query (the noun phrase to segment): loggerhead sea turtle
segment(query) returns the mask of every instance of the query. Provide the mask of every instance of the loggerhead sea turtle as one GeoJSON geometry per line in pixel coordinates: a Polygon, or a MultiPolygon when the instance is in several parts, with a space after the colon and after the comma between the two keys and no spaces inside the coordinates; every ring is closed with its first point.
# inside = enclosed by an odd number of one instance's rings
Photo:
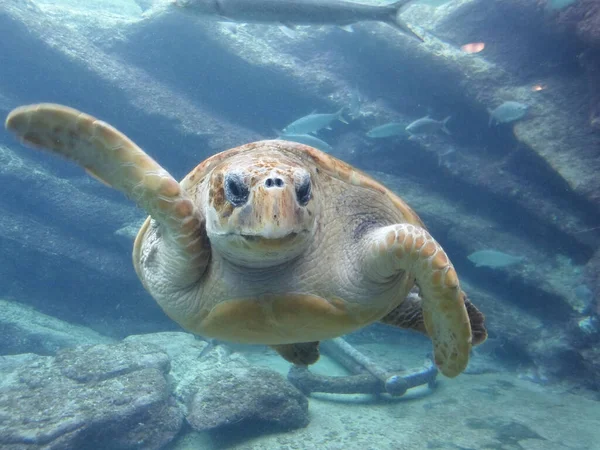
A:
{"type": "Polygon", "coordinates": [[[313,364],[318,358],[318,341],[343,335],[377,321],[426,333],[433,341],[435,361],[443,374],[453,378],[466,368],[471,346],[486,339],[483,315],[466,299],[449,258],[408,205],[382,185],[344,162],[306,145],[280,140],[255,142],[214,155],[197,166],[180,183],[123,134],[106,123],[71,108],[52,104],[39,104],[16,108],[7,116],[6,127],[31,146],[45,148],[77,162],[93,176],[123,192],[149,213],[134,242],[133,263],[141,282],[168,315],[187,330],[206,336],[230,341],[270,345],[287,360],[299,364],[313,364]],[[419,288],[422,301],[404,301],[415,282],[419,288]]]}

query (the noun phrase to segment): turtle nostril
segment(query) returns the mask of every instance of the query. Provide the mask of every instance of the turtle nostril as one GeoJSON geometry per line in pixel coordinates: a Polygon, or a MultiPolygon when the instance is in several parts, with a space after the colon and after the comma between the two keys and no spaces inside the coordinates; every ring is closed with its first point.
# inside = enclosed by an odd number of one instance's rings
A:
{"type": "Polygon", "coordinates": [[[240,206],[246,203],[248,199],[249,195],[249,190],[247,186],[241,176],[237,174],[227,174],[225,178],[224,189],[227,200],[235,207],[240,206]]]}
{"type": "Polygon", "coordinates": [[[279,178],[280,177],[272,178],[270,177],[266,179],[264,183],[267,188],[276,187],[280,187],[280,188],[284,186],[284,182],[283,179],[279,178]]]}

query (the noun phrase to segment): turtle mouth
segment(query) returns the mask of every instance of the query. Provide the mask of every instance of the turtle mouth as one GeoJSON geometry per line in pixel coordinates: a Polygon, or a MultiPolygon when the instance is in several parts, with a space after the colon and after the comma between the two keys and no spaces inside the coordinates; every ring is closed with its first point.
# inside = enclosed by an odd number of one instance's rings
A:
{"type": "Polygon", "coordinates": [[[242,266],[263,268],[286,262],[298,256],[306,247],[309,241],[310,233],[305,230],[289,232],[285,235],[265,232],[266,236],[264,234],[254,233],[250,230],[242,230],[246,232],[228,233],[214,236],[215,249],[227,259],[236,264],[242,266]]]}
{"type": "Polygon", "coordinates": [[[295,245],[298,241],[303,241],[308,233],[308,231],[303,230],[298,232],[291,232],[282,236],[271,237],[258,234],[251,234],[241,233],[233,235],[238,238],[247,246],[257,248],[270,249],[270,251],[274,251],[279,248],[284,248],[295,245]]]}
{"type": "Polygon", "coordinates": [[[296,238],[300,233],[296,232],[292,232],[282,237],[272,238],[260,235],[243,234],[239,234],[239,236],[248,241],[251,242],[268,241],[273,242],[278,241],[283,242],[291,240],[296,238]]]}

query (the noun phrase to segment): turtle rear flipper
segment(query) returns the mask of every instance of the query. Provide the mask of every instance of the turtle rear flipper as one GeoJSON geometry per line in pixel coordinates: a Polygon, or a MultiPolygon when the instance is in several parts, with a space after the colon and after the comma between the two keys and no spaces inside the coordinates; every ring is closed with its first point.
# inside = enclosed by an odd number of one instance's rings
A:
{"type": "Polygon", "coordinates": [[[424,326],[433,343],[435,361],[442,373],[449,377],[455,377],[467,367],[472,340],[472,333],[463,295],[455,270],[445,252],[424,228],[410,224],[401,223],[376,229],[366,236],[367,242],[366,257],[363,261],[365,273],[374,280],[381,282],[392,280],[400,273],[408,273],[415,277],[423,299],[422,310],[424,326]]]}
{"type": "Polygon", "coordinates": [[[318,340],[313,342],[299,343],[291,344],[271,345],[271,348],[275,350],[286,360],[296,365],[300,365],[304,366],[316,363],[320,356],[319,348],[319,344],[318,340]]]}
{"type": "Polygon", "coordinates": [[[182,269],[180,281],[185,283],[197,280],[205,270],[208,260],[204,220],[198,209],[172,176],[126,136],[106,123],[74,109],[54,104],[38,104],[15,108],[6,119],[5,127],[20,137],[23,142],[33,147],[45,149],[74,161],[95,177],[112,187],[123,192],[149,213],[160,225],[170,242],[161,256],[168,259],[170,264],[182,269]]]}
{"type": "MultiPolygon", "coordinates": [[[[401,304],[381,319],[381,323],[405,329],[410,329],[427,335],[427,331],[425,328],[423,313],[422,299],[418,294],[411,293],[401,304]]],[[[472,345],[481,345],[487,338],[487,331],[485,325],[485,316],[470,301],[463,292],[465,305],[469,318],[472,334],[472,345]]]]}

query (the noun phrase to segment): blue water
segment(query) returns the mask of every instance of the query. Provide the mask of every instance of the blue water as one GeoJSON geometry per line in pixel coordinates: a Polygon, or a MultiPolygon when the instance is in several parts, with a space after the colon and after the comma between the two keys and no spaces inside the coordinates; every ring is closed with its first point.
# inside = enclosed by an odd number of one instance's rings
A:
{"type": "MultiPolygon", "coordinates": [[[[274,24],[228,24],[183,13],[164,1],[103,0],[90,5],[70,0],[7,0],[0,5],[0,116],[21,105],[46,102],[63,104],[95,116],[119,129],[179,180],[203,160],[219,152],[253,141],[275,138],[286,125],[312,112],[333,113],[344,107],[347,124],[336,120],[314,134],[331,146],[330,153],[379,180],[411,205],[449,256],[471,301],[485,314],[489,340],[473,350],[470,368],[456,379],[439,378],[439,387],[398,400],[387,396],[315,394],[309,395],[310,426],[289,431],[244,421],[224,430],[194,432],[189,424],[162,444],[105,444],[101,432],[86,439],[91,448],[226,448],[519,449],[600,448],[598,394],[600,386],[600,305],[600,117],[600,42],[592,31],[600,19],[592,1],[483,0],[419,1],[401,17],[426,39],[423,44],[385,24],[360,22],[351,33],[333,26],[299,26],[290,37],[274,24]],[[440,121],[449,116],[449,135],[442,132],[369,138],[366,132],[389,121],[407,124],[426,116],[440,121]],[[518,101],[529,106],[526,116],[489,127],[490,112],[506,101],[518,101]],[[477,41],[486,44],[482,52],[470,54],[460,47],[477,41]],[[492,259],[475,264],[473,253],[491,250],[492,259]],[[577,22],[585,15],[592,25],[577,22]]],[[[0,143],[0,300],[94,331],[116,343],[130,335],[184,330],[166,315],[140,283],[131,263],[133,239],[146,214],[123,195],[90,178],[77,165],[22,145],[4,129],[0,143]]],[[[376,323],[345,338],[386,370],[419,367],[431,351],[429,340],[422,335],[376,323]]],[[[0,357],[27,353],[54,356],[53,325],[27,331],[0,307],[0,357]]],[[[255,365],[286,375],[291,365],[263,346],[218,344],[255,365]]],[[[14,441],[3,408],[12,400],[0,382],[0,448],[47,448],[36,444],[14,441]]],[[[336,375],[348,374],[329,354],[313,367],[316,374],[336,375]]],[[[67,339],[55,349],[74,345],[67,339]]]]}

